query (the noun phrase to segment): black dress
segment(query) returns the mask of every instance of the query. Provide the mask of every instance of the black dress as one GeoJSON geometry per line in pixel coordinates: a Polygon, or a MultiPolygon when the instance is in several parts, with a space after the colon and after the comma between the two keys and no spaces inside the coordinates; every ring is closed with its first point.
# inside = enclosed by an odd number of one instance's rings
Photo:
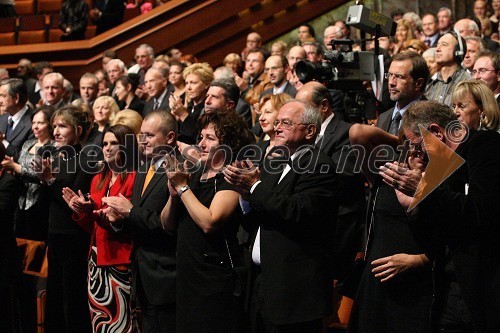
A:
{"type": "Polygon", "coordinates": [[[432,245],[431,228],[423,221],[410,221],[399,203],[394,189],[383,183],[377,189],[373,216],[374,220],[370,237],[370,247],[368,251],[366,264],[356,297],[349,322],[349,332],[430,332],[430,317],[432,301],[432,270],[427,267],[417,270],[406,271],[385,282],[380,282],[380,278],[376,278],[371,271],[373,269],[371,261],[399,253],[414,254],[426,253],[430,257],[432,252],[432,245]]]}
{"type": "MultiPolygon", "coordinates": [[[[234,296],[234,281],[231,264],[231,259],[235,267],[239,264],[240,258],[238,251],[236,235],[238,224],[236,213],[226,222],[223,228],[212,233],[204,233],[193,220],[184,207],[179,216],[179,221],[177,247],[177,333],[188,332],[204,333],[240,332],[238,325],[240,321],[240,310],[238,298],[234,296]],[[228,248],[231,254],[229,258],[228,248]]],[[[221,174],[206,180],[200,181],[201,172],[197,172],[190,180],[191,189],[200,202],[205,206],[209,207],[217,191],[234,190],[233,186],[225,182],[221,174]]]]}

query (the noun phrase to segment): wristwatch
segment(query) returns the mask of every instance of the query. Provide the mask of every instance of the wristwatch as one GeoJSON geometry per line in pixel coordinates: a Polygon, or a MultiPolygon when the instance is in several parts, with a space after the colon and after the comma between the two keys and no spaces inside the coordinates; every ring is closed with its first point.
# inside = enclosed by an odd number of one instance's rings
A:
{"type": "Polygon", "coordinates": [[[182,186],[178,192],[179,199],[181,197],[183,193],[190,189],[189,185],[185,185],[183,186],[182,186]]]}

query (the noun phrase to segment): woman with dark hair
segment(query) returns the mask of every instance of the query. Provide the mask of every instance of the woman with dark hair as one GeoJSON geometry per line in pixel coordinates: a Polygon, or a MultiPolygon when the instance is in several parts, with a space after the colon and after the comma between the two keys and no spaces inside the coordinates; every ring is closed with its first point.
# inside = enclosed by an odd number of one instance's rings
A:
{"type": "Polygon", "coordinates": [[[73,211],[73,220],[91,235],[87,284],[90,313],[94,332],[132,332],[132,325],[130,305],[130,255],[132,248],[132,240],[130,236],[122,233],[116,233],[103,214],[98,212],[106,206],[101,199],[106,196],[115,196],[122,195],[130,199],[136,174],[138,145],[135,133],[131,128],[123,125],[116,125],[106,129],[104,133],[103,144],[104,165],[102,171],[92,179],[89,196],[85,197],[79,189],[78,194],[73,190],[67,187],[63,188],[63,198],[73,211]]]}
{"type": "Polygon", "coordinates": [[[145,103],[135,94],[135,92],[139,84],[139,75],[131,73],[125,76],[122,76],[118,78],[115,84],[115,93],[117,98],[119,102],[120,110],[129,109],[136,111],[142,115],[145,103]]]}
{"type": "Polygon", "coordinates": [[[32,240],[43,241],[47,241],[48,219],[48,199],[46,195],[41,195],[42,188],[37,175],[31,167],[31,162],[35,157],[38,150],[42,147],[52,144],[53,140],[52,129],[50,122],[51,117],[54,111],[53,106],[43,106],[36,109],[31,116],[32,124],[32,128],[35,138],[27,141],[23,144],[17,164],[11,157],[7,157],[2,161],[2,165],[5,170],[11,171],[20,176],[22,181],[22,188],[19,196],[15,227],[16,237],[24,238],[32,240]]]}
{"type": "Polygon", "coordinates": [[[182,103],[184,103],[186,91],[186,87],[183,75],[183,71],[186,66],[180,62],[174,61],[170,63],[169,76],[169,82],[173,85],[171,92],[172,94],[181,99],[182,103]]]}
{"type": "Polygon", "coordinates": [[[167,172],[170,197],[161,215],[161,221],[165,230],[172,232],[177,230],[177,332],[239,332],[241,308],[237,295],[238,289],[234,274],[234,267],[239,266],[241,261],[236,234],[239,224],[239,196],[234,187],[226,182],[221,171],[227,163],[232,162],[241,148],[252,142],[253,138],[242,118],[232,110],[224,110],[202,115],[200,119],[201,134],[198,146],[201,153],[195,166],[196,170],[187,170],[174,159],[167,157],[168,163],[167,172]]]}
{"type": "Polygon", "coordinates": [[[90,323],[86,303],[86,281],[87,261],[86,256],[89,244],[88,234],[79,227],[72,219],[72,212],[68,207],[62,196],[62,189],[68,187],[75,191],[80,190],[84,193],[88,192],[93,175],[97,172],[97,161],[93,160],[87,148],[82,149],[81,143],[89,127],[87,114],[75,106],[67,105],[56,110],[51,119],[55,141],[54,146],[46,146],[39,150],[33,163],[33,167],[39,178],[45,185],[50,198],[49,214],[48,253],[49,268],[47,284],[47,297],[45,323],[48,332],[90,332],[90,323]]]}

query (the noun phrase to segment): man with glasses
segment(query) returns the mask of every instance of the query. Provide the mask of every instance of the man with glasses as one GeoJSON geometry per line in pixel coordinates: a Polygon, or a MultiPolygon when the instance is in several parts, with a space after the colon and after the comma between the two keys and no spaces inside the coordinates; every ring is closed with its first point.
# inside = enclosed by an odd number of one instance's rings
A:
{"type": "Polygon", "coordinates": [[[378,127],[394,135],[398,136],[402,117],[410,105],[419,100],[425,99],[424,95],[425,89],[429,76],[429,71],[426,62],[421,56],[414,52],[405,52],[394,56],[388,71],[385,75],[388,81],[388,86],[390,95],[390,99],[396,103],[395,107],[381,114],[377,123],[378,127]]]}
{"type": "Polygon", "coordinates": [[[258,273],[254,284],[251,310],[252,326],[253,332],[322,332],[322,318],[331,312],[332,263],[333,241],[338,205],[338,184],[333,161],[317,148],[313,146],[321,124],[321,117],[316,108],[306,102],[293,100],[285,104],[280,110],[275,123],[276,145],[289,154],[290,159],[279,159],[288,163],[275,163],[267,159],[259,169],[255,169],[250,162],[238,161],[224,171],[226,180],[238,187],[242,194],[241,207],[248,216],[248,230],[256,235],[251,251],[254,271],[258,273]]]}
{"type": "Polygon", "coordinates": [[[474,79],[479,79],[484,82],[493,93],[494,94],[498,104],[500,105],[500,54],[485,50],[478,53],[476,62],[472,71],[472,75],[474,79]]]}
{"type": "Polygon", "coordinates": [[[269,57],[266,61],[264,70],[267,74],[271,83],[273,84],[273,87],[266,90],[261,93],[260,98],[267,94],[274,94],[285,93],[295,98],[297,91],[291,82],[286,79],[286,74],[289,70],[288,61],[286,57],[278,55],[274,55],[269,57]]]}

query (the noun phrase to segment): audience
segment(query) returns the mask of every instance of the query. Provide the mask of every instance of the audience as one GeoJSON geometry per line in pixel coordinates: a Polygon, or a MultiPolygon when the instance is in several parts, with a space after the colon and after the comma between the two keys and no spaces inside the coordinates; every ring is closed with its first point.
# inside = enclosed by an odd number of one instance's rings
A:
{"type": "MultiPolygon", "coordinates": [[[[443,198],[432,194],[415,217],[405,212],[427,163],[426,150],[414,125],[420,111],[426,113],[431,106],[444,116],[443,104],[454,109],[444,115],[464,124],[472,140],[494,139],[500,129],[500,69],[497,51],[500,1],[493,0],[491,14],[485,0],[476,0],[470,10],[475,17],[453,19],[451,10],[445,7],[420,17],[414,12],[393,11],[397,22],[396,36],[379,38],[384,53],[385,89],[365,99],[348,94],[342,95],[319,82],[300,82],[295,71],[298,61],[307,60],[320,65],[332,39],[360,38],[358,32],[339,19],[327,25],[320,45],[310,24],[299,24],[297,41],[274,40],[272,44],[254,31],[248,34],[244,51],[228,54],[214,72],[200,53],[184,54],[175,47],[155,57],[152,46],[137,43],[133,59],[119,58],[128,52],[108,50],[102,54],[102,69],[81,76],[79,82],[71,82],[43,60],[32,66],[30,59],[20,59],[13,80],[6,69],[0,72],[0,138],[7,155],[1,162],[0,183],[12,173],[18,183],[9,192],[13,197],[15,235],[49,243],[49,275],[46,329],[50,331],[134,331],[139,325],[134,312],[141,307],[143,331],[199,331],[224,330],[243,333],[249,323],[260,332],[283,331],[318,332],[321,318],[330,313],[331,286],[344,286],[355,259],[362,257],[362,244],[367,243],[364,259],[368,260],[354,306],[348,330],[360,332],[463,330],[498,331],[489,313],[470,297],[472,287],[464,277],[462,267],[452,267],[462,253],[454,246],[462,232],[442,234],[427,209],[443,198]],[[389,153],[381,171],[365,164],[371,157],[358,155],[360,143],[369,153],[381,143],[394,147],[410,141],[410,158],[389,153]],[[239,148],[250,130],[260,139],[261,155],[235,159],[238,147],[226,158],[218,151],[236,134],[239,148]],[[373,109],[374,126],[360,127],[343,121],[348,112],[357,110],[352,98],[366,109],[373,109]],[[293,168],[305,166],[308,156],[318,156],[331,177],[320,184],[316,168],[306,175],[293,168]],[[330,225],[293,226],[302,215],[303,206],[330,225]],[[309,274],[283,274],[290,258],[301,259],[301,273],[306,266],[309,274]],[[121,280],[119,287],[109,289],[110,302],[102,302],[99,285],[121,280]],[[449,322],[457,294],[457,304],[468,311],[454,326],[449,322]],[[196,209],[204,208],[216,223],[205,230],[196,209]],[[366,172],[371,188],[365,227],[365,180],[358,170],[366,172]],[[130,160],[126,134],[141,142],[130,160]],[[292,152],[292,162],[282,164],[284,147],[292,152]],[[240,311],[243,299],[250,307],[252,318],[240,311]],[[395,178],[408,162],[412,165],[405,177],[395,178]],[[86,163],[90,168],[72,169],[76,161],[86,163]],[[206,169],[190,175],[189,164],[206,169]],[[273,174],[274,168],[286,174],[282,181],[273,174]],[[126,156],[128,170],[117,168],[126,156]],[[317,204],[309,197],[330,197],[317,204]],[[382,113],[391,99],[396,107],[382,113]],[[436,320],[431,323],[431,301],[436,320]],[[242,253],[256,258],[242,260],[242,253]],[[289,102],[289,94],[300,100],[289,102]],[[348,138],[349,129],[358,135],[348,138]],[[248,276],[238,273],[250,268],[248,276]],[[296,145],[310,144],[305,150],[296,145]],[[447,279],[440,285],[441,274],[447,279]]],[[[67,0],[61,5],[63,41],[84,38],[88,4],[79,0],[67,0]]],[[[124,3],[99,0],[88,14],[101,33],[123,19],[124,3]]],[[[464,162],[471,174],[468,192],[476,193],[475,160],[488,161],[488,157],[461,150],[470,147],[481,153],[479,145],[464,144],[456,153],[474,160],[464,162]]],[[[498,269],[497,262],[469,262],[492,277],[498,269]]],[[[1,293],[12,292],[20,303],[28,302],[21,290],[11,290],[7,279],[1,293]]],[[[491,294],[481,294],[488,309],[496,309],[491,294]]],[[[426,128],[437,136],[444,122],[426,128]]],[[[492,193],[500,193],[496,178],[489,185],[492,193]]],[[[456,174],[445,187],[463,183],[456,174]]],[[[472,241],[496,239],[477,237],[470,231],[472,241]]],[[[485,288],[496,282],[485,277],[485,288]]],[[[373,40],[366,42],[366,49],[373,49],[373,40]]],[[[442,142],[456,149],[447,137],[442,142]]],[[[355,41],[354,50],[361,49],[361,42],[355,41]]],[[[488,229],[497,238],[498,229],[488,229]]],[[[35,320],[26,312],[26,322],[35,320]]],[[[465,214],[476,213],[468,207],[465,214]]]]}

